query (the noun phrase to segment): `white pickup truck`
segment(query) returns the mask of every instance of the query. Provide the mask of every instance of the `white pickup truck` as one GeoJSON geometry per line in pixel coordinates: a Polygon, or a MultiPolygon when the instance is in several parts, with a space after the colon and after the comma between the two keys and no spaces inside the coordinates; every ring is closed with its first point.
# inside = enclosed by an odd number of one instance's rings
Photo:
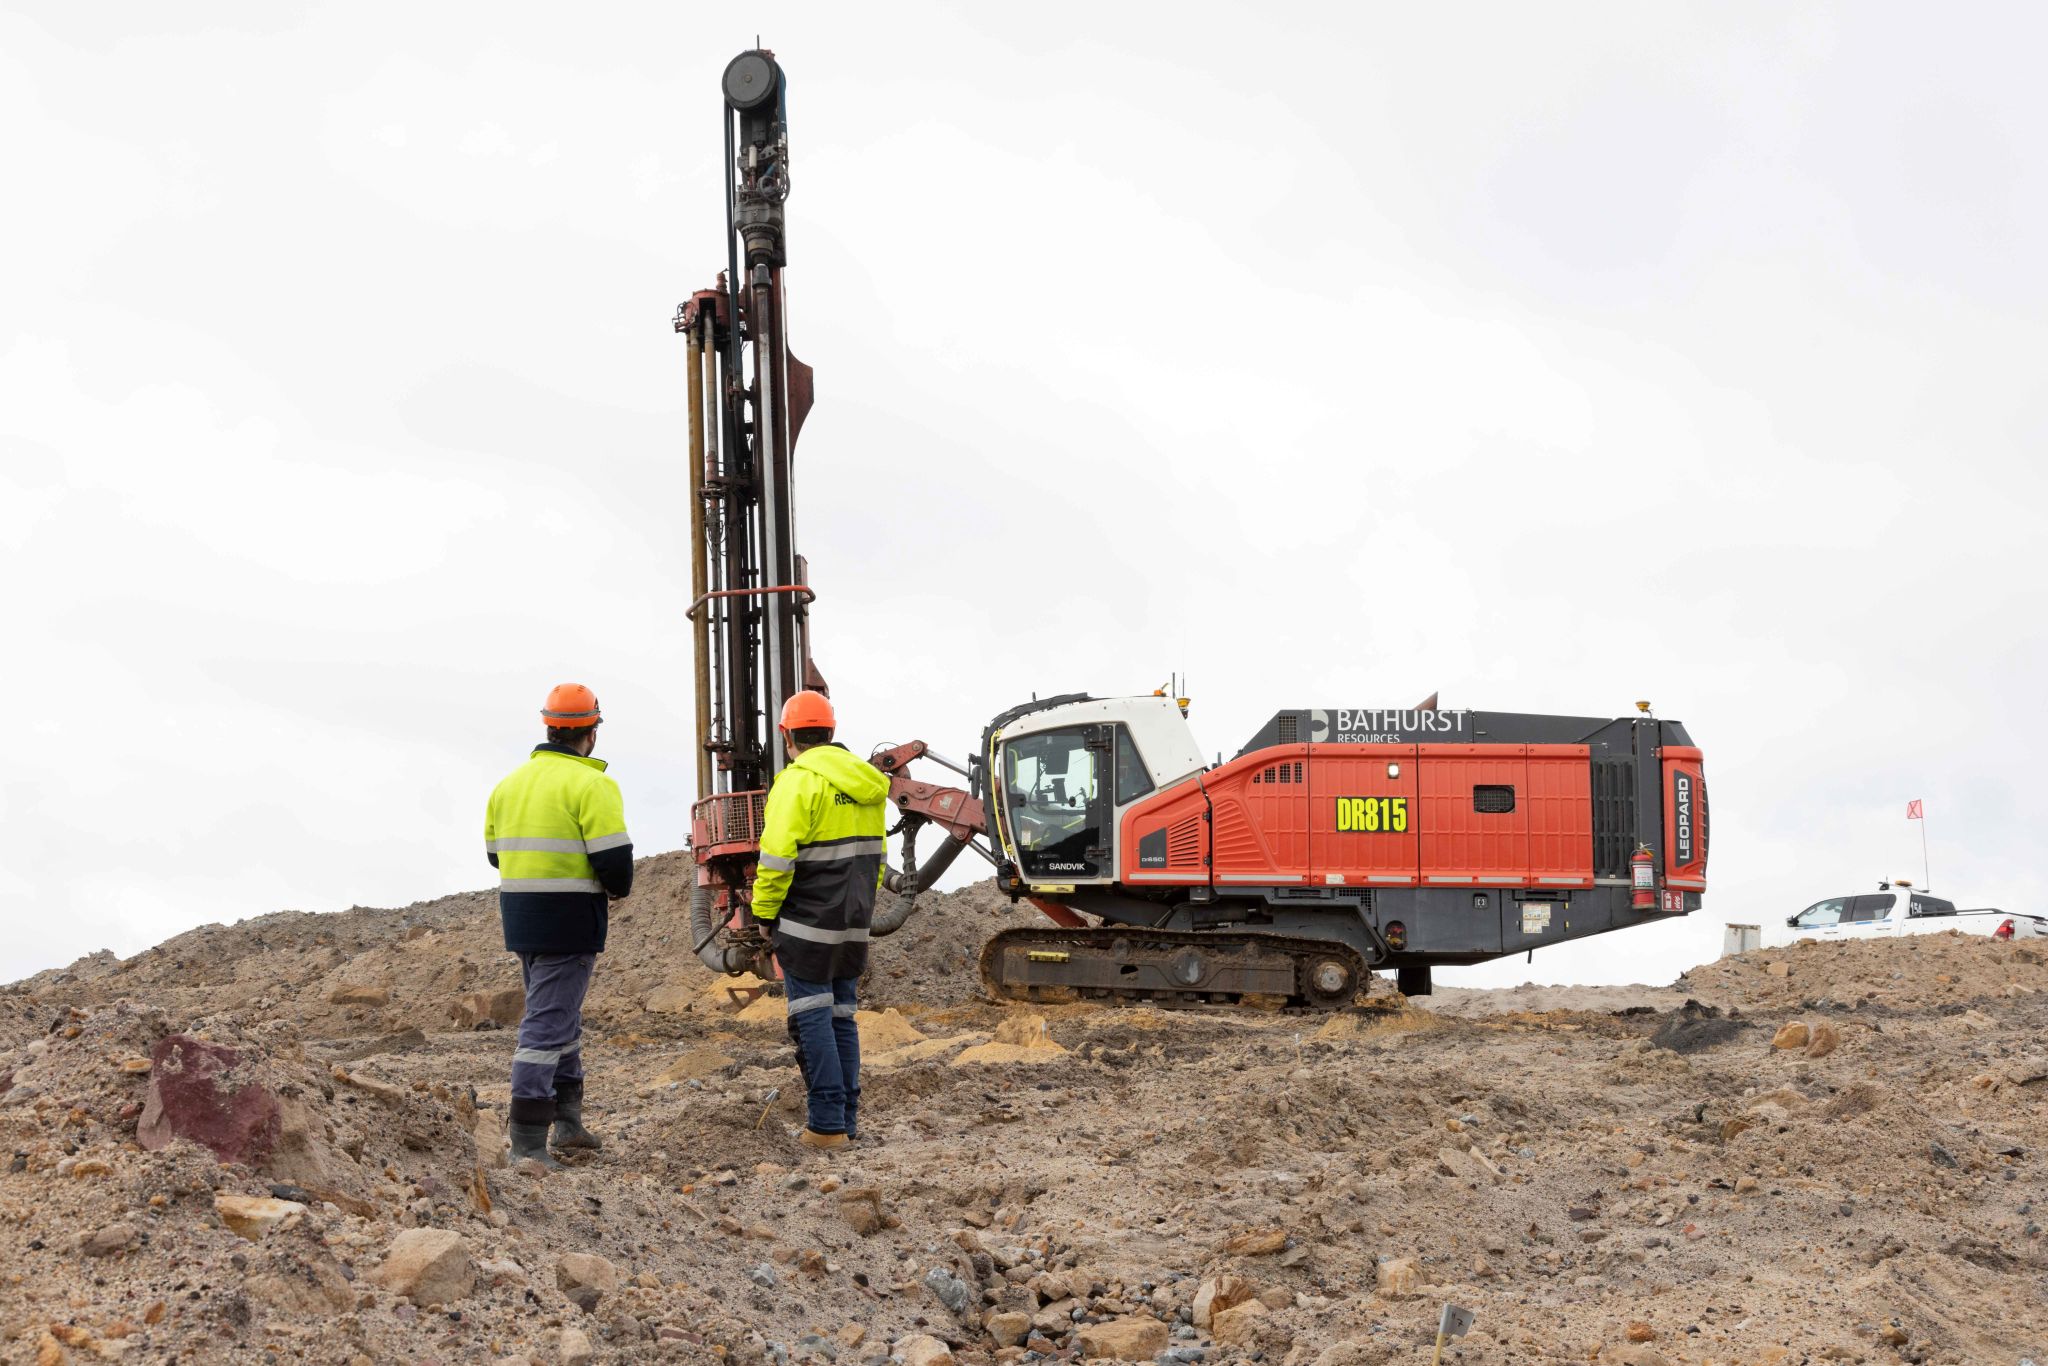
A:
{"type": "Polygon", "coordinates": [[[1909,882],[1881,882],[1877,892],[1823,899],[1785,920],[1782,925],[1767,926],[1762,936],[1765,947],[1782,947],[1801,939],[1854,940],[1956,931],[2001,939],[2048,938],[2048,917],[2007,912],[1993,908],[1958,909],[1952,902],[1912,887],[1909,882]]]}

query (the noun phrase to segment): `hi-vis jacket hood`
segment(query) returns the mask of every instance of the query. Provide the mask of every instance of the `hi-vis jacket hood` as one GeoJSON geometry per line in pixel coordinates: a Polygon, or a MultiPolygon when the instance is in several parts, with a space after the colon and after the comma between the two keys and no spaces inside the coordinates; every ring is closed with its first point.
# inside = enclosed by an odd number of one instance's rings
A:
{"type": "Polygon", "coordinates": [[[844,748],[828,744],[808,748],[794,760],[790,767],[813,773],[860,805],[870,805],[881,802],[889,793],[889,780],[880,771],[844,748]]]}

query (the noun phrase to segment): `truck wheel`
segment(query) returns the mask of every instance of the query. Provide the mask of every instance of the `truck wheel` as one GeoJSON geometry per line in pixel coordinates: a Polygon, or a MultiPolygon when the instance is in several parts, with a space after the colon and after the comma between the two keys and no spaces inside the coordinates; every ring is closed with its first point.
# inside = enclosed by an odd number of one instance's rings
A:
{"type": "Polygon", "coordinates": [[[1432,995],[1431,968],[1427,965],[1420,966],[1404,966],[1397,969],[1397,988],[1403,995],[1410,997],[1432,995]]]}

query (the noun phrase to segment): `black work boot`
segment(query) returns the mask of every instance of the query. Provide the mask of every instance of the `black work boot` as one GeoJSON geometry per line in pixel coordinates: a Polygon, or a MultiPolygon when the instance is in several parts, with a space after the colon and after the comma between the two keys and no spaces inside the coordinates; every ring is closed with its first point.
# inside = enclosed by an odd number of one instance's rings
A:
{"type": "Polygon", "coordinates": [[[511,1101],[508,1128],[510,1139],[510,1162],[515,1165],[523,1159],[531,1158],[550,1170],[566,1170],[563,1164],[555,1159],[548,1150],[549,1127],[553,1120],[556,1107],[552,1100],[514,1097],[511,1101]]]}
{"type": "Polygon", "coordinates": [[[583,1080],[556,1081],[552,1143],[554,1147],[565,1150],[600,1150],[603,1145],[601,1139],[586,1129],[582,1122],[583,1080]]]}

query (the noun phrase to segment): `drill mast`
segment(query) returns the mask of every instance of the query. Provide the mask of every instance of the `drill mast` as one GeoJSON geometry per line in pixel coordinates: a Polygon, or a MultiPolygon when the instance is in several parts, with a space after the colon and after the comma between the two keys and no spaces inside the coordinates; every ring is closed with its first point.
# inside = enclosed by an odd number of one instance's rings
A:
{"type": "Polygon", "coordinates": [[[807,607],[812,598],[804,559],[797,551],[792,477],[794,445],[812,403],[812,371],[789,353],[783,273],[787,262],[784,204],[790,189],[785,76],[771,52],[756,49],[735,56],[723,75],[728,260],[715,288],[700,291],[678,308],[674,326],[688,341],[692,510],[692,623],[698,735],[697,797],[764,790],[784,761],[773,726],[783,702],[804,687],[826,690],[809,655],[807,607]]]}

